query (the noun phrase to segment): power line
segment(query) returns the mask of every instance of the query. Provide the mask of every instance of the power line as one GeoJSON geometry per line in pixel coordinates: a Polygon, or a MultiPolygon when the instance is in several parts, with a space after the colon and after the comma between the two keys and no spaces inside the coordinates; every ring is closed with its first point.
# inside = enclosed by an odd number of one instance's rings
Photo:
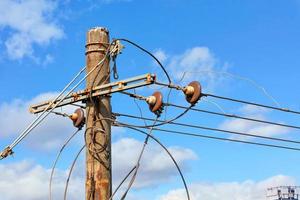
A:
{"type": "Polygon", "coordinates": [[[65,142],[62,146],[57,155],[52,167],[49,183],[49,200],[52,200],[52,182],[54,173],[56,166],[57,163],[62,153],[65,148],[74,137],[81,129],[77,129],[65,142]]]}
{"type": "Polygon", "coordinates": [[[155,124],[156,124],[158,117],[158,115],[149,130],[149,133],[146,134],[146,138],[145,138],[143,146],[140,153],[136,164],[135,167],[134,173],[130,181],[126,190],[123,195],[122,194],[121,200],[124,200],[126,197],[136,178],[138,170],[140,166],[140,162],[145,150],[146,146],[148,143],[148,141],[151,135],[151,133],[153,129],[155,124]]]}
{"type": "Polygon", "coordinates": [[[70,178],[71,176],[75,165],[81,153],[86,146],[87,145],[83,145],[76,155],[72,163],[67,179],[65,186],[64,193],[64,200],[68,199],[67,198],[67,194],[70,178]]]}
{"type": "Polygon", "coordinates": [[[134,166],[127,174],[119,184],[114,191],[109,199],[110,200],[112,199],[120,188],[130,175],[133,173],[136,168],[136,166],[134,166]]]}
{"type": "Polygon", "coordinates": [[[128,43],[136,47],[146,53],[154,59],[158,64],[161,68],[165,74],[168,80],[169,84],[171,84],[171,79],[167,71],[163,65],[156,56],[155,56],[149,51],[139,45],[134,42],[127,39],[121,38],[117,39],[114,39],[114,41],[118,40],[127,42],[128,43]]]}
{"type": "MultiPolygon", "coordinates": [[[[39,119],[41,121],[46,117],[42,118],[42,117],[46,112],[47,109],[45,109],[44,112],[40,115],[28,125],[28,127],[24,129],[24,130],[20,135],[12,144],[8,146],[9,149],[12,153],[12,149],[25,137],[27,136],[32,129],[36,123],[39,123],[39,119]]],[[[54,102],[62,96],[63,94],[76,80],[84,71],[86,68],[86,66],[84,66],[76,75],[64,88],[61,92],[62,93],[58,94],[54,100],[54,102]]],[[[5,157],[2,155],[0,155],[0,159],[2,159],[5,157]]],[[[52,102],[48,107],[52,106],[53,104],[52,102]]],[[[53,111],[54,109],[50,110],[53,111]]]]}
{"type": "MultiPolygon", "coordinates": [[[[185,127],[201,129],[205,130],[221,132],[233,134],[237,135],[241,135],[251,137],[266,139],[271,140],[284,142],[291,143],[300,144],[300,141],[295,140],[291,140],[280,138],[264,136],[256,134],[252,134],[241,132],[228,130],[222,129],[214,128],[203,126],[190,124],[175,122],[169,122],[169,124],[171,124],[185,127]]],[[[137,119],[150,121],[154,121],[155,120],[151,118],[141,117],[125,114],[115,113],[116,116],[120,116],[125,117],[137,119]]],[[[145,128],[146,127],[136,125],[136,127],[143,128],[145,128]]],[[[165,122],[162,120],[158,120],[158,122],[165,122]]]]}
{"type": "MultiPolygon", "coordinates": [[[[125,127],[134,130],[140,133],[148,136],[161,146],[166,152],[172,160],[177,169],[177,170],[179,173],[184,186],[187,197],[188,200],[190,200],[190,196],[188,187],[184,176],[177,162],[171,153],[166,147],[166,146],[161,143],[160,140],[144,131],[127,124],[121,123],[120,122],[113,125],[116,125],[114,126],[125,127]]],[[[155,128],[152,128],[152,130],[155,130],[155,128]]],[[[129,176],[132,172],[129,172],[129,176]]],[[[126,179],[122,181],[123,183],[126,179]]],[[[150,129],[149,127],[148,129],[150,129]]]]}
{"type": "MultiPolygon", "coordinates": [[[[201,109],[194,108],[190,108],[190,110],[191,110],[204,113],[221,116],[232,118],[235,118],[250,121],[256,122],[273,125],[290,128],[297,129],[299,129],[300,131],[300,126],[291,125],[274,122],[270,121],[257,119],[246,117],[241,116],[232,114],[229,114],[217,112],[201,109]]],[[[174,104],[170,103],[166,103],[163,105],[168,106],[170,106],[183,109],[187,109],[189,107],[174,104]]]]}
{"type": "MultiPolygon", "coordinates": [[[[190,105],[189,107],[185,107],[187,108],[181,113],[175,117],[171,119],[163,121],[160,122],[162,123],[158,123],[153,125],[146,125],[142,127],[144,128],[148,128],[154,126],[159,126],[170,123],[171,122],[175,121],[183,116],[191,110],[191,108],[195,105],[190,105]]],[[[136,98],[141,100],[145,100],[147,98],[136,94],[135,94],[127,92],[121,92],[121,93],[129,96],[133,98],[136,98]]],[[[169,103],[164,103],[164,105],[167,104],[169,103]]],[[[119,113],[115,113],[116,115],[119,113]]]]}
{"type": "MultiPolygon", "coordinates": [[[[213,94],[205,93],[201,93],[202,96],[207,97],[211,97],[226,100],[240,103],[257,106],[257,107],[261,107],[271,109],[280,111],[285,112],[296,114],[300,114],[300,111],[297,111],[285,108],[272,106],[259,103],[242,100],[228,97],[213,94]]],[[[181,90],[184,88],[181,86],[173,84],[169,84],[163,83],[156,81],[155,84],[171,88],[172,89],[181,90]]],[[[278,105],[280,104],[275,103],[278,105]]]]}
{"type": "MultiPolygon", "coordinates": [[[[289,150],[300,151],[300,148],[289,147],[287,146],[277,145],[262,143],[246,141],[234,139],[225,138],[219,137],[211,136],[195,133],[180,131],[171,130],[158,128],[153,128],[153,130],[158,131],[171,133],[188,136],[200,137],[205,138],[219,140],[232,142],[249,144],[254,145],[269,147],[274,148],[284,149],[289,150]]],[[[121,125],[123,124],[122,122],[121,125]]],[[[132,126],[131,124],[130,126],[132,126]]],[[[146,129],[148,129],[147,127],[146,129]]]]}
{"type": "Polygon", "coordinates": [[[260,107],[276,110],[280,111],[285,112],[296,114],[300,114],[300,112],[298,111],[292,110],[285,108],[276,107],[263,104],[253,102],[237,99],[232,98],[228,97],[221,96],[212,94],[204,93],[202,93],[202,96],[212,97],[215,98],[231,101],[245,104],[252,105],[259,107],[260,107]]]}
{"type": "Polygon", "coordinates": [[[109,55],[109,51],[107,51],[106,54],[102,60],[96,65],[74,86],[71,89],[68,93],[56,103],[56,102],[71,85],[78,78],[81,73],[83,73],[86,68],[86,66],[80,70],[80,72],[73,78],[71,82],[69,82],[61,92],[44,110],[36,119],[32,121],[30,125],[15,139],[12,144],[8,146],[5,150],[5,152],[0,153],[0,159],[2,159],[8,155],[3,155],[3,153],[7,154],[8,153],[12,153],[12,149],[17,145],[35,128],[54,110],[57,106],[76,89],[89,75],[98,67],[103,64],[105,60],[109,55]],[[51,107],[50,111],[47,110],[51,107]]]}
{"type": "Polygon", "coordinates": [[[198,70],[196,71],[184,71],[182,76],[180,82],[183,80],[187,73],[193,73],[191,74],[199,73],[203,74],[204,73],[211,73],[224,75],[229,76],[233,78],[234,78],[249,82],[251,84],[256,88],[262,92],[263,94],[275,104],[279,107],[281,107],[277,100],[262,86],[255,81],[247,77],[245,77],[235,74],[230,73],[226,71],[207,70],[198,70]]]}

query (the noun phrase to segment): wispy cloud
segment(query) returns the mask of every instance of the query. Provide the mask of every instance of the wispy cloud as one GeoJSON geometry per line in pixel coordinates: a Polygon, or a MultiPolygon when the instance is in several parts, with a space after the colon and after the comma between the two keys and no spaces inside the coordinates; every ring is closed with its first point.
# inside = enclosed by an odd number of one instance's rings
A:
{"type": "MultiPolygon", "coordinates": [[[[0,182],[0,191],[2,199],[13,200],[21,198],[27,200],[40,200],[48,198],[48,188],[51,169],[49,169],[29,161],[25,160],[26,161],[17,162],[10,164],[0,164],[0,169],[2,172],[0,182]],[[14,188],[19,188],[17,194],[14,190],[14,188]]],[[[171,160],[168,157],[166,153],[157,146],[150,143],[147,149],[136,181],[134,185],[135,188],[142,188],[154,186],[172,180],[173,177],[178,175],[171,160]]],[[[137,140],[128,138],[123,138],[112,144],[113,150],[112,154],[113,158],[113,176],[113,183],[117,185],[127,173],[136,163],[137,155],[143,143],[137,140]]],[[[70,188],[68,194],[69,199],[83,199],[84,195],[84,185],[85,177],[84,175],[85,169],[80,158],[81,163],[78,163],[70,181],[70,188]]],[[[198,158],[192,150],[173,146],[167,148],[173,155],[181,167],[185,169],[189,160],[198,158]]],[[[66,178],[68,174],[68,170],[63,170],[57,169],[53,181],[53,199],[62,199],[66,178]]],[[[127,181],[124,185],[128,185],[127,181]]]]}
{"type": "MultiPolygon", "coordinates": [[[[157,145],[150,143],[147,147],[146,151],[141,162],[140,172],[134,187],[139,188],[147,187],[170,181],[173,177],[178,175],[175,167],[172,161],[168,156],[164,150],[157,145]]],[[[134,139],[124,138],[113,144],[114,177],[117,183],[121,181],[122,179],[135,164],[138,157],[138,154],[143,144],[142,142],[134,139]]],[[[197,159],[197,155],[190,149],[180,147],[172,146],[168,148],[180,166],[185,169],[187,167],[188,161],[192,160],[197,159]]]]}
{"type": "MultiPolygon", "coordinates": [[[[50,92],[48,93],[44,93],[37,96],[30,100],[26,101],[19,99],[13,100],[12,102],[4,103],[0,104],[0,112],[5,114],[6,117],[0,121],[0,126],[1,130],[0,137],[1,139],[6,138],[12,139],[21,133],[36,116],[29,113],[29,109],[30,105],[48,100],[53,98],[58,94],[55,92],[50,92]]],[[[59,147],[65,138],[73,132],[75,132],[75,129],[72,125],[71,120],[62,117],[51,114],[47,119],[28,136],[31,142],[28,146],[42,150],[50,150],[59,147]]],[[[66,112],[71,114],[76,108],[69,106],[60,111],[66,112]]]]}
{"type": "Polygon", "coordinates": [[[2,0],[0,3],[0,10],[1,14],[0,19],[0,27],[2,27],[2,31],[7,29],[10,33],[8,37],[4,39],[5,41],[5,45],[8,57],[14,60],[21,59],[25,57],[29,57],[34,58],[34,45],[42,46],[49,44],[53,40],[61,39],[64,35],[62,28],[56,23],[52,16],[55,10],[57,5],[54,1],[46,0],[28,0],[24,1],[10,0],[2,0]]]}
{"type": "Polygon", "coordinates": [[[225,79],[214,71],[222,72],[226,72],[228,67],[227,63],[220,64],[219,60],[216,57],[208,47],[201,46],[197,46],[186,50],[181,54],[175,55],[167,54],[164,50],[160,49],[156,50],[154,53],[166,66],[169,73],[171,74],[172,78],[175,82],[186,83],[191,81],[196,80],[202,83],[203,87],[207,90],[212,90],[220,83],[225,79]]]}
{"type": "MultiPolygon", "coordinates": [[[[232,119],[228,120],[225,120],[220,126],[220,128],[228,130],[232,130],[234,131],[263,136],[270,136],[268,137],[275,136],[286,134],[288,131],[288,129],[283,127],[266,124],[259,123],[240,119],[232,119]]],[[[253,106],[246,105],[241,108],[240,109],[240,113],[247,117],[263,120],[268,120],[267,116],[268,112],[267,110],[253,106]]],[[[250,138],[251,137],[241,136],[233,136],[232,138],[238,139],[249,140],[250,138]]]]}
{"type": "MultiPolygon", "coordinates": [[[[245,181],[241,182],[233,182],[211,183],[196,183],[191,185],[190,188],[191,195],[191,199],[196,200],[204,199],[209,200],[220,200],[218,199],[227,200],[233,200],[231,199],[240,200],[254,200],[252,199],[261,200],[266,200],[266,194],[267,188],[276,186],[287,185],[295,185],[296,183],[295,179],[291,177],[282,175],[277,175],[261,181],[257,182],[250,180],[245,181]]],[[[186,198],[185,191],[182,189],[173,190],[168,192],[167,194],[162,196],[159,200],[181,200],[186,198]]]]}
{"type": "MultiPolygon", "coordinates": [[[[43,167],[27,160],[22,161],[11,164],[0,164],[0,169],[2,172],[0,182],[0,190],[2,199],[11,200],[16,200],[21,198],[25,200],[43,200],[48,198],[49,196],[48,190],[50,170],[43,167]]],[[[65,185],[65,181],[67,177],[68,171],[60,170],[56,170],[56,175],[53,185],[53,199],[62,199],[62,197],[65,185]]],[[[84,192],[78,192],[78,188],[84,188],[84,178],[75,174],[72,178],[68,194],[69,199],[79,200],[84,198],[84,192]]]]}

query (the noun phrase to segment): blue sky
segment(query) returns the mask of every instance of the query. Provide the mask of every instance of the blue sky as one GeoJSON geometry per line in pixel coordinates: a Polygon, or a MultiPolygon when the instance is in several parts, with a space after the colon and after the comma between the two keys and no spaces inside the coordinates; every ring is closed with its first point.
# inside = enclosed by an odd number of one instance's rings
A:
{"type": "MultiPolygon", "coordinates": [[[[111,38],[126,38],[138,43],[159,57],[176,83],[184,71],[190,72],[181,84],[185,84],[192,80],[200,80],[205,92],[243,99],[296,110],[300,109],[298,82],[299,78],[300,20],[300,2],[296,0],[253,1],[215,0],[167,0],[139,1],[135,0],[61,1],[39,0],[2,0],[0,4],[0,49],[0,110],[3,115],[0,125],[0,147],[6,147],[34,117],[28,113],[28,105],[52,97],[85,65],[84,49],[86,33],[91,27],[102,26],[109,29],[111,38]],[[267,91],[268,96],[263,92],[263,88],[267,91]]],[[[297,158],[298,152],[202,139],[189,138],[158,132],[154,134],[172,150],[183,169],[192,192],[193,199],[203,199],[214,200],[219,198],[243,200],[265,198],[265,189],[270,186],[298,183],[300,178],[296,166],[300,164],[297,158]],[[211,196],[213,190],[217,195],[211,196]],[[240,196],[243,192],[248,195],[240,196]]],[[[9,185],[0,189],[8,200],[17,199],[21,196],[27,199],[45,199],[47,195],[48,177],[52,162],[61,144],[74,130],[68,120],[53,116],[46,121],[15,149],[15,156],[0,162],[1,171],[7,172],[0,181],[1,185],[9,185]],[[17,194],[6,190],[24,182],[26,186],[17,194]],[[19,180],[13,181],[16,177],[25,177],[19,180]]],[[[175,199],[184,199],[181,182],[169,160],[153,142],[149,144],[140,176],[130,198],[137,199],[143,198],[164,200],[175,199]],[[153,157],[153,164],[147,157],[153,157]]],[[[276,127],[190,112],[180,122],[203,125],[298,140],[299,130],[276,127]]],[[[139,148],[132,148],[142,144],[143,137],[125,129],[113,129],[115,182],[134,164],[139,148]]],[[[197,107],[219,112],[218,107],[209,101],[213,100],[227,113],[231,113],[290,124],[299,125],[299,116],[261,109],[213,99],[207,98],[198,103],[197,107]]],[[[124,42],[125,48],[118,58],[118,71],[121,79],[149,72],[156,73],[161,81],[167,80],[152,59],[124,42]]],[[[56,189],[56,195],[59,200],[68,167],[75,153],[83,143],[81,134],[69,147],[59,165],[56,189]]],[[[132,99],[116,93],[112,99],[113,111],[138,115],[138,110],[132,99]]],[[[75,194],[79,187],[83,195],[83,181],[84,158],[80,158],[69,193],[71,199],[80,198],[75,194]]],[[[184,105],[188,105],[180,93],[172,92],[171,101],[184,105]]],[[[234,137],[230,135],[190,129],[182,129],[190,131],[229,138],[234,137]]],[[[156,88],[137,89],[138,93],[146,96],[152,94],[156,88]]],[[[152,116],[144,102],[139,102],[146,116],[152,116]]],[[[181,110],[169,109],[168,117],[176,115],[181,110]]],[[[143,121],[119,119],[137,124],[143,121]]],[[[67,107],[62,111],[71,112],[74,108],[67,107]]],[[[249,139],[258,142],[262,140],[249,139]]]]}

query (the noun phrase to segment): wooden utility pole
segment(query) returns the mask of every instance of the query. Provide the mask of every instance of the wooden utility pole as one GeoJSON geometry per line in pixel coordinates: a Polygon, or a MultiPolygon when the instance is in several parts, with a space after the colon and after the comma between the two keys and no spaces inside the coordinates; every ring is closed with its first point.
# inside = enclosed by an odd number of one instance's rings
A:
{"type": "MultiPolygon", "coordinates": [[[[110,96],[111,94],[154,84],[157,76],[149,73],[125,79],[110,83],[110,75],[109,58],[107,52],[112,56],[118,55],[121,51],[122,45],[117,41],[110,46],[108,31],[104,28],[93,28],[87,32],[86,53],[86,89],[75,92],[73,91],[84,79],[78,82],[70,93],[63,97],[58,97],[54,100],[49,100],[30,106],[30,112],[34,114],[43,113],[47,111],[53,112],[53,109],[73,104],[77,102],[86,102],[86,129],[85,133],[86,151],[86,200],[106,200],[110,199],[112,191],[112,184],[111,144],[111,113],[110,96]]],[[[82,110],[77,109],[73,114],[69,116],[73,120],[73,125],[77,128],[81,127],[84,122],[84,115],[82,110]]],[[[11,154],[12,150],[9,145],[4,151],[0,152],[0,160],[11,154]]],[[[150,106],[153,113],[160,109],[158,105],[163,105],[161,100],[150,106]]]]}
{"type": "MultiPolygon", "coordinates": [[[[86,200],[109,200],[111,193],[111,122],[103,119],[107,118],[111,118],[111,113],[110,96],[101,96],[97,97],[92,97],[86,101],[86,110],[87,114],[86,125],[86,168],[86,200]]],[[[93,69],[105,56],[106,51],[109,46],[109,32],[104,28],[97,27],[92,29],[87,32],[86,53],[86,59],[87,73],[93,69]]],[[[87,79],[87,89],[91,89],[93,87],[102,85],[110,82],[110,75],[109,58],[106,58],[105,62],[97,67],[97,68],[87,79]]]]}

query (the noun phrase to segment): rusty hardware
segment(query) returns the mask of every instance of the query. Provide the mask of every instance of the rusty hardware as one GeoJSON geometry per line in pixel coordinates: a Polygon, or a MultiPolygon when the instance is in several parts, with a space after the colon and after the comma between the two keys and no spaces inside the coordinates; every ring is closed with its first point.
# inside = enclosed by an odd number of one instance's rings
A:
{"type": "MultiPolygon", "coordinates": [[[[93,97],[109,95],[109,94],[123,91],[140,87],[147,85],[154,84],[155,80],[155,75],[151,74],[147,73],[149,74],[146,74],[131,78],[122,80],[117,82],[109,83],[99,86],[97,86],[91,89],[87,89],[76,92],[70,94],[66,97],[58,99],[54,102],[53,103],[52,108],[54,107],[58,108],[69,104],[74,103],[81,101],[85,101],[90,98],[93,97]]],[[[50,111],[51,107],[49,109],[48,107],[52,101],[47,101],[45,102],[39,103],[31,106],[29,110],[30,110],[31,113],[35,114],[43,112],[45,109],[50,111]]]]}
{"type": "Polygon", "coordinates": [[[119,77],[117,70],[117,63],[116,65],[117,56],[122,53],[122,50],[124,47],[119,40],[115,40],[112,44],[109,50],[110,52],[111,57],[114,64],[113,67],[113,73],[114,79],[118,79],[119,77]]]}
{"type": "Polygon", "coordinates": [[[8,156],[13,154],[14,153],[9,145],[8,147],[7,147],[2,151],[0,155],[0,159],[2,159],[8,157],[8,156]]]}
{"type": "Polygon", "coordinates": [[[147,74],[147,82],[150,83],[154,83],[156,80],[156,75],[151,74],[147,74]]]}
{"type": "Polygon", "coordinates": [[[146,97],[146,102],[148,103],[150,111],[154,113],[158,116],[160,116],[163,110],[163,97],[161,92],[157,91],[153,93],[151,97],[150,95],[147,99],[146,97]]]}
{"type": "Polygon", "coordinates": [[[193,105],[196,104],[201,97],[201,95],[202,89],[200,83],[198,81],[194,81],[192,82],[187,86],[183,88],[183,91],[186,97],[186,99],[189,103],[193,105]]]}
{"type": "Polygon", "coordinates": [[[113,57],[115,57],[119,54],[121,54],[124,47],[119,40],[115,40],[111,46],[110,49],[110,55],[113,57]]]}
{"type": "Polygon", "coordinates": [[[73,125],[77,128],[81,128],[80,129],[84,126],[85,122],[85,117],[83,109],[79,108],[77,109],[76,109],[74,113],[68,117],[73,121],[73,125]]]}
{"type": "Polygon", "coordinates": [[[123,89],[124,87],[125,85],[126,87],[126,83],[122,81],[118,82],[118,87],[119,89],[123,89]]]}

